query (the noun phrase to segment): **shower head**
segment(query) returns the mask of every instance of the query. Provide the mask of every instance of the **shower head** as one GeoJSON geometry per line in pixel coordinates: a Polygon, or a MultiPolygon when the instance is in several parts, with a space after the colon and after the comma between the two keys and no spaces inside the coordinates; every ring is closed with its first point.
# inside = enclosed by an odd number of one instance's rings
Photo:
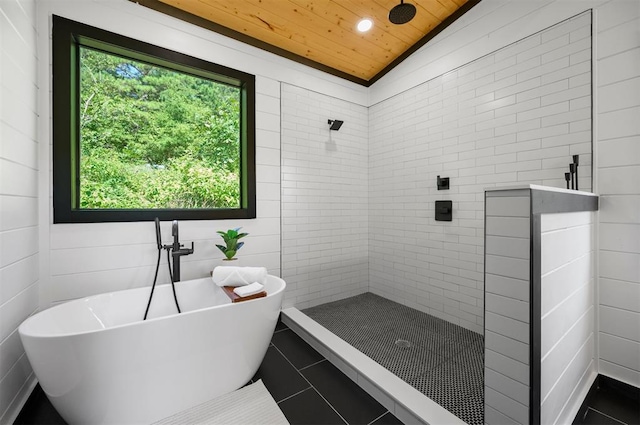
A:
{"type": "Polygon", "coordinates": [[[327,123],[331,125],[330,127],[330,130],[335,130],[335,131],[339,130],[344,122],[345,121],[337,120],[333,120],[329,119],[327,123]]]}
{"type": "Polygon", "coordinates": [[[391,22],[398,25],[407,23],[413,19],[416,13],[416,7],[412,4],[406,3],[405,5],[404,0],[401,0],[400,4],[393,7],[390,11],[388,17],[391,22]]]}

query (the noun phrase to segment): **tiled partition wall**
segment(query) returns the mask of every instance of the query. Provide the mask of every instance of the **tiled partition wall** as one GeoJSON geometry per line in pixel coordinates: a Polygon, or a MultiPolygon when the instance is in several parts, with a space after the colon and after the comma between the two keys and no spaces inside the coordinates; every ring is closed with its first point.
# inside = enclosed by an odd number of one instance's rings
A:
{"type": "Polygon", "coordinates": [[[486,287],[485,360],[485,423],[490,424],[528,423],[530,400],[530,275],[530,231],[531,227],[530,212],[530,189],[522,189],[513,191],[487,192],[486,201],[486,249],[485,282],[486,287]]]}
{"type": "Polygon", "coordinates": [[[370,107],[369,188],[369,217],[370,291],[479,332],[483,331],[483,189],[497,184],[530,183],[564,187],[564,175],[573,154],[580,154],[580,189],[591,190],[591,13],[585,12],[370,107]],[[434,221],[434,202],[437,198],[453,200],[453,222],[434,221]],[[437,175],[451,178],[451,190],[436,190],[437,175]]]}
{"type": "Polygon", "coordinates": [[[575,389],[589,388],[595,369],[594,301],[595,289],[594,276],[595,246],[595,212],[586,211],[570,213],[541,215],[541,395],[541,424],[572,423],[575,413],[565,408],[582,402],[583,395],[575,389]]]}
{"type": "Polygon", "coordinates": [[[589,193],[535,186],[519,189],[490,190],[486,192],[486,232],[485,278],[486,286],[485,374],[485,423],[490,424],[562,424],[571,423],[596,376],[595,353],[594,286],[595,215],[598,205],[597,197],[589,193]]]}
{"type": "Polygon", "coordinates": [[[640,122],[640,24],[640,1],[615,1],[602,6],[598,12],[597,64],[598,68],[597,88],[598,100],[598,144],[597,148],[599,177],[597,189],[601,199],[599,234],[599,354],[599,367],[601,373],[640,387],[640,122]]]}
{"type": "Polygon", "coordinates": [[[38,60],[35,23],[36,3],[31,0],[9,0],[0,2],[0,206],[0,424],[11,424],[30,391],[34,382],[32,371],[23,349],[17,329],[21,322],[38,308],[38,295],[39,281],[38,264],[39,256],[37,178],[38,171],[37,140],[37,88],[36,65],[38,60]]]}
{"type": "Polygon", "coordinates": [[[287,84],[282,85],[282,276],[288,284],[284,302],[285,306],[295,306],[300,309],[362,293],[368,291],[368,202],[367,161],[368,111],[366,107],[287,84]],[[339,131],[329,131],[328,119],[337,119],[345,121],[339,131]]]}

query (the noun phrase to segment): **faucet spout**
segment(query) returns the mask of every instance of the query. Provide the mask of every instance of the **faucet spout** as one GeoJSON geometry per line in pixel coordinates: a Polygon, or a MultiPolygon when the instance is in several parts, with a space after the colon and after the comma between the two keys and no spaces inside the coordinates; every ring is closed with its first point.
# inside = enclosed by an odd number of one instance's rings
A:
{"type": "Polygon", "coordinates": [[[178,220],[173,220],[172,225],[172,231],[173,241],[172,250],[176,250],[180,249],[179,236],[179,231],[178,220]]]}

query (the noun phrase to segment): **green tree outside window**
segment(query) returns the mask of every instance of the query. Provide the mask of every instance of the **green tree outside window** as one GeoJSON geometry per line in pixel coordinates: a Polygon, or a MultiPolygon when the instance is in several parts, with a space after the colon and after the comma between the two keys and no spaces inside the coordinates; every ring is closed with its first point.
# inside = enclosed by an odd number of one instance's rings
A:
{"type": "Polygon", "coordinates": [[[146,209],[239,208],[240,191],[240,89],[226,84],[102,52],[86,47],[80,47],[80,209],[146,209]]]}

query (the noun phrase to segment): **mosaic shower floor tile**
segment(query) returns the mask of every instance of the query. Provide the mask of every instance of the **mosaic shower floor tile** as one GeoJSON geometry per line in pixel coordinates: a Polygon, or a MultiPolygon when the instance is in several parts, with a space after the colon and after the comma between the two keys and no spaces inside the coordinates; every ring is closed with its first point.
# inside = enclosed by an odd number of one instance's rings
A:
{"type": "Polygon", "coordinates": [[[483,384],[484,360],[483,356],[484,344],[483,336],[449,322],[370,293],[365,294],[313,307],[302,311],[307,315],[412,386],[469,424],[474,425],[483,423],[484,409],[484,388],[483,384]]]}

